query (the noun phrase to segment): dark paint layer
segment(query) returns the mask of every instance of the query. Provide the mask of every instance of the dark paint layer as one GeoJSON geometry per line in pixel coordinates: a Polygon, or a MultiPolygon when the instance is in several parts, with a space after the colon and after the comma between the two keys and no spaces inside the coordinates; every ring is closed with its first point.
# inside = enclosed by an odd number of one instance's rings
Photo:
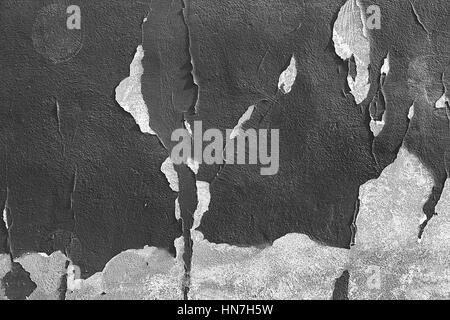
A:
{"type": "Polygon", "coordinates": [[[8,272],[1,281],[1,284],[5,291],[6,297],[11,300],[24,300],[31,295],[38,286],[30,279],[30,275],[18,262],[13,262],[11,267],[11,271],[8,272]]]}
{"type": "MultiPolygon", "coordinates": [[[[299,232],[329,246],[349,248],[352,242],[359,187],[367,181],[378,177],[382,170],[394,160],[403,142],[430,169],[436,184],[423,210],[429,219],[434,215],[448,173],[449,109],[435,109],[434,104],[449,86],[450,4],[447,0],[419,1],[377,1],[382,13],[382,29],[369,31],[371,40],[370,93],[359,107],[348,92],[347,75],[355,73],[354,60],[342,61],[335,53],[331,38],[333,25],[343,1],[247,1],[243,0],[139,1],[73,1],[82,8],[83,31],[56,45],[43,36],[46,26],[63,38],[66,34],[60,30],[62,7],[47,7],[52,1],[7,1],[0,2],[0,126],[0,203],[4,205],[7,197],[12,226],[9,235],[4,225],[0,224],[0,249],[17,257],[28,251],[51,252],[61,250],[82,267],[84,277],[100,271],[109,259],[123,250],[150,245],[168,249],[174,256],[173,240],[183,234],[185,240],[184,257],[188,278],[192,253],[190,230],[196,203],[195,178],[211,182],[211,203],[199,229],[209,241],[244,246],[267,245],[288,233],[299,232]],[[203,128],[231,129],[251,104],[257,107],[245,128],[280,129],[280,172],[274,176],[260,176],[259,166],[240,165],[202,166],[196,178],[186,166],[177,167],[180,183],[180,202],[183,227],[174,217],[175,196],[159,168],[173,146],[170,136],[174,129],[183,127],[183,120],[203,120],[203,128]],[[142,90],[150,114],[150,127],[157,132],[157,137],[142,134],[132,118],[116,104],[113,90],[125,78],[136,47],[143,42],[144,51],[142,90]],[[297,63],[298,75],[291,92],[285,96],[277,88],[278,78],[294,53],[297,63]],[[380,135],[374,138],[369,128],[370,115],[380,120],[384,112],[387,121],[380,135]],[[380,74],[381,65],[389,52],[391,71],[387,77],[380,74]],[[414,102],[415,115],[411,122],[407,117],[409,109],[414,102]]],[[[372,1],[362,1],[367,7],[372,1]]]]}
{"type": "MultiPolygon", "coordinates": [[[[60,249],[81,267],[83,278],[103,269],[105,263],[118,253],[131,248],[141,248],[147,245],[166,249],[175,256],[174,239],[182,235],[181,225],[174,217],[174,202],[176,195],[170,188],[159,167],[168,154],[156,137],[142,134],[131,116],[120,108],[113,97],[116,86],[129,75],[129,67],[137,46],[142,43],[142,21],[151,9],[142,1],[86,1],[70,1],[81,8],[83,48],[69,60],[57,63],[33,47],[33,23],[40,18],[37,12],[54,1],[1,1],[0,6],[0,66],[2,73],[0,84],[1,164],[1,205],[5,202],[7,187],[9,191],[8,202],[12,219],[11,238],[12,256],[17,257],[26,252],[52,252],[60,249]]],[[[64,50],[64,44],[57,50],[64,50]]]]}
{"type": "Polygon", "coordinates": [[[336,280],[333,292],[332,299],[333,300],[349,300],[348,295],[348,288],[350,275],[348,271],[349,270],[345,270],[340,277],[336,280]]]}

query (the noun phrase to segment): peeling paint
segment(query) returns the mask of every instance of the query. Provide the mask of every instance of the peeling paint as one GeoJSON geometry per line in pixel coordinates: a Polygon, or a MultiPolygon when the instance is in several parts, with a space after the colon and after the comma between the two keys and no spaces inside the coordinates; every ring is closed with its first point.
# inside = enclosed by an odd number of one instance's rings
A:
{"type": "Polygon", "coordinates": [[[142,95],[141,88],[141,77],[144,71],[142,64],[142,60],[144,56],[144,51],[142,45],[138,45],[134,58],[130,66],[130,76],[122,81],[116,89],[116,100],[123,109],[132,115],[142,132],[154,135],[157,134],[149,127],[149,115],[147,107],[142,95]]]}
{"type": "MultiPolygon", "coordinates": [[[[161,166],[161,171],[165,174],[166,178],[169,183],[171,189],[176,192],[179,192],[179,185],[178,174],[175,170],[172,160],[171,161],[170,157],[165,160],[161,166]]],[[[175,218],[178,220],[182,219],[181,218],[181,210],[178,198],[178,196],[175,200],[175,218]]]]}
{"type": "Polygon", "coordinates": [[[3,211],[3,215],[1,216],[3,216],[3,220],[5,225],[8,230],[9,228],[7,217],[7,212],[6,207],[3,211]]]}
{"type": "Polygon", "coordinates": [[[356,0],[348,0],[340,9],[337,20],[335,22],[333,30],[333,40],[335,47],[336,54],[343,60],[348,60],[353,56],[355,60],[357,73],[355,81],[349,73],[347,78],[348,84],[357,104],[363,102],[367,96],[370,88],[369,79],[369,72],[368,68],[370,63],[370,43],[364,34],[365,27],[362,21],[362,8],[358,5],[356,0]]]}
{"type": "Polygon", "coordinates": [[[385,121],[386,113],[383,113],[382,119],[381,121],[373,120],[370,121],[370,128],[374,136],[377,137],[381,132],[382,131],[385,124],[385,121]]]}
{"type": "MultiPolygon", "coordinates": [[[[251,118],[251,116],[255,108],[255,105],[251,105],[253,106],[249,106],[245,113],[244,113],[238,121],[238,123],[233,129],[230,135],[230,139],[234,139],[235,138],[242,133],[242,125],[251,118]]],[[[290,92],[292,84],[290,86],[287,84],[282,84],[281,86],[282,88],[286,88],[287,92],[286,93],[290,92]]],[[[280,77],[280,82],[281,80],[281,75],[280,77]]]]}
{"type": "Polygon", "coordinates": [[[182,283],[184,276],[184,266],[182,258],[184,244],[183,237],[176,239],[174,244],[177,249],[177,256],[175,259],[165,250],[147,246],[142,249],[133,249],[127,250],[113,257],[105,266],[102,272],[97,273],[85,280],[80,280],[78,288],[68,291],[67,295],[67,299],[72,300],[117,300],[121,299],[126,300],[138,300],[171,299],[181,300],[183,296],[182,289],[182,283]]]}
{"type": "MultiPolygon", "coordinates": [[[[4,279],[3,278],[11,269],[11,259],[9,255],[5,254],[0,254],[0,279],[4,279]]],[[[7,300],[7,299],[5,295],[4,289],[1,284],[0,287],[0,300],[7,300]]]]}
{"type": "Polygon", "coordinates": [[[200,168],[200,163],[196,160],[190,157],[188,157],[187,161],[187,165],[194,174],[198,174],[199,166],[200,168]]]}
{"type": "Polygon", "coordinates": [[[181,218],[181,208],[180,206],[178,196],[175,201],[175,218],[178,220],[182,219],[181,218]]]}
{"type": "Polygon", "coordinates": [[[450,101],[448,97],[447,97],[445,93],[441,96],[442,97],[438,99],[435,104],[435,108],[447,108],[448,104],[450,107],[450,101]]]}
{"type": "Polygon", "coordinates": [[[384,60],[383,64],[380,71],[381,73],[387,76],[389,74],[390,68],[390,58],[389,53],[384,60]]]}
{"type": "Polygon", "coordinates": [[[417,241],[418,228],[424,217],[422,207],[427,200],[433,186],[433,179],[430,172],[422,165],[418,158],[402,147],[396,160],[383,171],[379,179],[371,180],[361,187],[360,195],[361,205],[357,220],[358,229],[355,246],[351,248],[349,296],[352,299],[448,299],[450,295],[450,262],[448,255],[450,244],[450,219],[446,213],[450,205],[450,191],[448,187],[444,190],[444,195],[438,206],[441,214],[429,221],[421,242],[417,241]]]}
{"type": "Polygon", "coordinates": [[[414,103],[410,108],[408,114],[408,119],[411,120],[414,116],[414,103]]]}
{"type": "Polygon", "coordinates": [[[297,73],[296,60],[294,55],[292,55],[289,66],[280,75],[278,85],[279,90],[281,90],[284,94],[288,94],[291,90],[297,76],[297,73]]]}
{"type": "Polygon", "coordinates": [[[171,189],[176,192],[179,192],[179,186],[178,175],[174,168],[173,161],[169,158],[168,158],[162,163],[161,167],[161,171],[165,174],[166,178],[169,183],[171,189]]]}
{"type": "MultiPolygon", "coordinates": [[[[376,96],[377,101],[376,102],[376,107],[378,104],[378,99],[383,99],[382,102],[386,103],[384,91],[383,87],[390,70],[390,57],[389,53],[388,53],[380,70],[380,87],[378,92],[376,96]]],[[[382,112],[382,117],[381,121],[377,120],[371,115],[370,128],[375,138],[380,134],[384,127],[386,118],[386,112],[384,109],[385,107],[383,106],[381,111],[377,110],[376,113],[382,112]]]]}
{"type": "Polygon", "coordinates": [[[15,259],[15,262],[19,262],[26,271],[30,273],[30,279],[38,286],[28,298],[31,300],[59,300],[59,294],[58,290],[61,284],[62,278],[66,271],[66,262],[68,259],[64,254],[59,251],[53,253],[49,256],[41,253],[30,253],[15,259]]]}
{"type": "Polygon", "coordinates": [[[230,299],[234,300],[243,299],[331,299],[333,292],[335,279],[341,275],[348,260],[348,250],[323,246],[312,241],[308,236],[299,234],[289,234],[275,241],[272,246],[264,248],[244,248],[223,244],[213,244],[204,239],[200,232],[193,230],[194,252],[191,273],[191,284],[189,294],[189,299],[230,299]]]}
{"type": "Polygon", "coordinates": [[[211,197],[209,189],[210,185],[208,182],[202,181],[198,181],[196,182],[197,190],[197,196],[198,202],[197,207],[194,213],[194,222],[191,231],[194,230],[200,226],[202,217],[204,213],[208,210],[211,197]]]}
{"type": "Polygon", "coordinates": [[[431,191],[433,183],[433,178],[426,168],[422,165],[419,159],[402,147],[396,159],[392,164],[385,168],[378,179],[371,180],[360,187],[360,198],[361,204],[357,220],[358,231],[356,235],[356,247],[370,249],[389,248],[394,245],[406,245],[412,243],[416,243],[418,227],[423,216],[422,207],[431,191]]]}

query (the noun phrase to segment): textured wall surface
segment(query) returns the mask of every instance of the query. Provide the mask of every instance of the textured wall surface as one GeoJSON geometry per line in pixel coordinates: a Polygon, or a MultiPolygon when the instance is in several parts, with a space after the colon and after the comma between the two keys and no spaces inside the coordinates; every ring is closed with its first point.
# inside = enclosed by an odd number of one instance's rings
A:
{"type": "Polygon", "coordinates": [[[183,300],[218,299],[450,299],[450,192],[448,183],[450,134],[450,2],[446,0],[98,0],[0,0],[0,205],[3,214],[0,223],[0,300],[165,299],[183,300]],[[277,159],[276,171],[269,173],[262,151],[262,132],[266,133],[267,154],[277,159]],[[173,156],[181,145],[173,133],[184,132],[183,162],[173,156]],[[247,133],[258,132],[256,147],[247,133]],[[241,141],[247,141],[242,150],[233,148],[241,141]],[[222,138],[204,138],[214,131],[222,138]]]}

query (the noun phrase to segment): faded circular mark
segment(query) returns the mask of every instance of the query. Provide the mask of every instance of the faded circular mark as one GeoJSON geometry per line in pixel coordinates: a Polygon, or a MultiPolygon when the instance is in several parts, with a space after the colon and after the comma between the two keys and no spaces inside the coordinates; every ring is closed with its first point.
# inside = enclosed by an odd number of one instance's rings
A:
{"type": "Polygon", "coordinates": [[[69,60],[76,56],[83,46],[83,36],[82,29],[67,29],[67,20],[70,15],[66,12],[70,4],[51,4],[41,9],[38,13],[32,31],[32,39],[35,50],[50,61],[56,64],[68,61],[69,60]]]}

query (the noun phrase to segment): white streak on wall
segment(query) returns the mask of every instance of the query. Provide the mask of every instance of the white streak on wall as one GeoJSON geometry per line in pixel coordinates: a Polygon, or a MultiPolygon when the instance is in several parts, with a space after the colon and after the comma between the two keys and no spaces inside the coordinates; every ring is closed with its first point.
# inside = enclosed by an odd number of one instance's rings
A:
{"type": "Polygon", "coordinates": [[[191,126],[188,121],[185,120],[184,123],[186,129],[191,136],[192,136],[192,131],[191,126]]]}
{"type": "Polygon", "coordinates": [[[7,212],[6,207],[3,211],[3,220],[7,229],[9,229],[9,227],[7,219],[7,212]]]}

